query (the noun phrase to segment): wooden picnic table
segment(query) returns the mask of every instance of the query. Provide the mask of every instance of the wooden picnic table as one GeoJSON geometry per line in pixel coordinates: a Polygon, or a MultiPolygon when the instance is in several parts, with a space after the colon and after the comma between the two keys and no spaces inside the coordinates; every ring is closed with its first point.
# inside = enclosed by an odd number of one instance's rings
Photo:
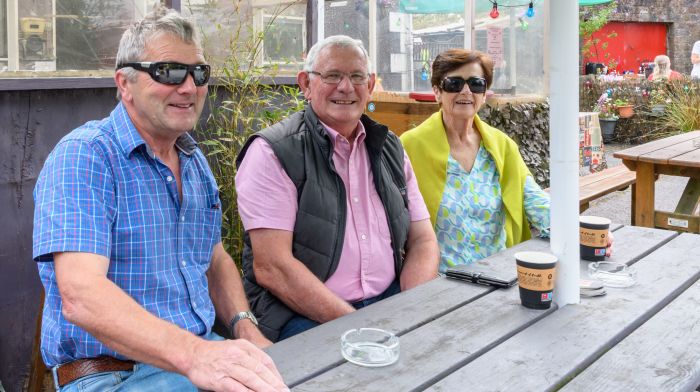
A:
{"type": "Polygon", "coordinates": [[[625,166],[636,172],[636,190],[632,202],[632,223],[640,226],[666,228],[696,233],[700,233],[700,131],[694,131],[654,141],[616,152],[613,156],[622,159],[625,166]],[[689,177],[688,183],[674,212],[659,211],[655,210],[655,181],[659,174],[689,177]]]}
{"type": "MultiPolygon", "coordinates": [[[[610,261],[624,262],[636,270],[637,285],[626,288],[608,288],[605,296],[581,299],[581,303],[558,308],[554,304],[549,310],[531,310],[520,305],[518,288],[498,289],[445,278],[437,279],[273,345],[267,349],[292,391],[503,391],[507,390],[530,391],[561,390],[572,391],[620,391],[625,390],[676,391],[693,390],[700,382],[700,351],[696,348],[700,337],[700,263],[700,235],[658,229],[615,225],[615,252],[610,261]],[[347,329],[373,327],[391,331],[400,337],[400,355],[397,362],[386,367],[366,368],[345,361],[340,352],[340,336],[347,329]]],[[[534,238],[484,260],[489,265],[515,270],[514,253],[521,250],[548,251],[549,242],[534,238]]],[[[581,261],[582,272],[589,262],[581,261]]]]}

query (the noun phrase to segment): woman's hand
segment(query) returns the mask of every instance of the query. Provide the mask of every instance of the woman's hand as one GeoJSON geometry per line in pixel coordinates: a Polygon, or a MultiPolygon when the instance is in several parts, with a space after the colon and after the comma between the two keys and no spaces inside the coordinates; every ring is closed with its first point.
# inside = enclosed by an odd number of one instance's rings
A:
{"type": "Polygon", "coordinates": [[[614,236],[612,232],[610,231],[608,236],[608,240],[606,248],[606,257],[611,257],[612,253],[613,244],[614,240],[614,236]]]}

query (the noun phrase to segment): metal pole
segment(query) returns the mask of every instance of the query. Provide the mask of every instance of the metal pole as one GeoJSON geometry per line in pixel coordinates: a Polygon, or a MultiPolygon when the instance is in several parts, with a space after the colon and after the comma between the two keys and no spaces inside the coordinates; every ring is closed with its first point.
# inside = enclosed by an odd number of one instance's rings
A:
{"type": "Polygon", "coordinates": [[[550,129],[551,229],[551,252],[559,258],[559,262],[554,299],[559,307],[580,302],[579,285],[580,265],[578,223],[579,210],[578,195],[578,105],[579,94],[578,73],[578,1],[549,1],[550,49],[555,56],[549,55],[550,83],[551,88],[550,101],[550,129]]]}

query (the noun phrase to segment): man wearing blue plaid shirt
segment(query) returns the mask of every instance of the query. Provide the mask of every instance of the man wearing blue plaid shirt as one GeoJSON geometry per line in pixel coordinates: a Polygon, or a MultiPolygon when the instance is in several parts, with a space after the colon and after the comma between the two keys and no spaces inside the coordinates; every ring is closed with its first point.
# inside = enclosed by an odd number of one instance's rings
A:
{"type": "Polygon", "coordinates": [[[164,391],[203,389],[221,391],[282,391],[287,390],[271,359],[259,348],[271,344],[258,330],[251,315],[236,266],[221,244],[221,210],[217,186],[203,154],[188,133],[196,125],[207,93],[210,67],[206,65],[193,24],[174,11],[159,7],[126,30],[119,45],[115,78],[120,102],[107,119],[86,123],[63,138],[46,161],[35,188],[34,255],[46,293],[43,315],[41,352],[46,365],[52,369],[56,388],[61,391],[101,391],[105,390],[164,391]],[[228,323],[235,340],[225,340],[211,332],[215,317],[228,323]]]}

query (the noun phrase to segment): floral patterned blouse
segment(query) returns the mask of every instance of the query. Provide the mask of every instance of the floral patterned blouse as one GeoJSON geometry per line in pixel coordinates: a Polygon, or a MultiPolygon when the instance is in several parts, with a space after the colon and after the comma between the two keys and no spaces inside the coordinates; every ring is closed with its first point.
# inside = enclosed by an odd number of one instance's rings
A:
{"type": "MultiPolygon", "coordinates": [[[[498,173],[495,162],[482,143],[477,154],[472,170],[468,173],[450,154],[448,157],[446,185],[438,212],[435,229],[440,247],[441,256],[440,271],[444,273],[448,267],[463,264],[469,264],[506,248],[505,215],[498,173]]],[[[524,191],[524,205],[526,216],[532,227],[539,231],[539,237],[549,237],[550,218],[549,214],[550,204],[549,195],[540,188],[531,176],[527,176],[524,191]]]]}

